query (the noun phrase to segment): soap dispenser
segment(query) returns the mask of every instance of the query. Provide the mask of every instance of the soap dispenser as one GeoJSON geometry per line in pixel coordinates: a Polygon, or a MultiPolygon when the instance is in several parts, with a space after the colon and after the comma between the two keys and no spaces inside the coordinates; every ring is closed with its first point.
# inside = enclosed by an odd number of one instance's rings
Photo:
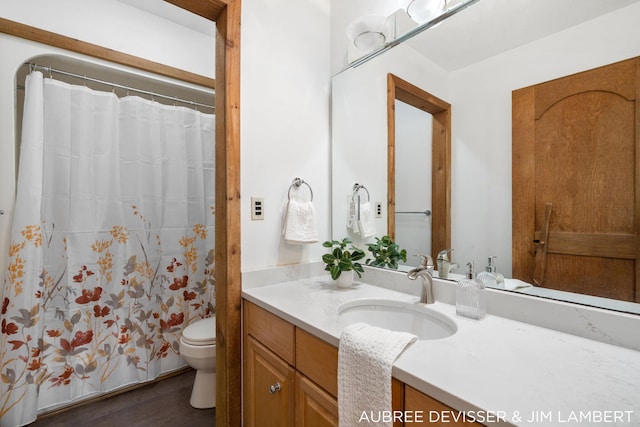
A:
{"type": "Polygon", "coordinates": [[[486,314],[486,306],[484,284],[480,281],[474,278],[474,264],[471,260],[467,265],[466,278],[459,281],[456,287],[456,314],[465,317],[478,320],[483,318],[486,314]]]}
{"type": "Polygon", "coordinates": [[[481,272],[477,275],[477,279],[483,282],[486,287],[493,287],[503,289],[505,288],[504,276],[496,271],[494,260],[495,260],[496,256],[489,256],[488,259],[488,264],[485,269],[485,271],[481,272]]]}

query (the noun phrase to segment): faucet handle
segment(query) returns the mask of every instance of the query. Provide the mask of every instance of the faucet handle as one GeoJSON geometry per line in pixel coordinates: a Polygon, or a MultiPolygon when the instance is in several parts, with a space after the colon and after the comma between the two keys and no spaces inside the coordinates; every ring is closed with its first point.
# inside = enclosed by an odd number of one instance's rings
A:
{"type": "Polygon", "coordinates": [[[434,266],[433,260],[431,256],[430,255],[419,254],[413,256],[418,256],[422,258],[421,263],[421,267],[426,268],[433,268],[434,266]]]}
{"type": "Polygon", "coordinates": [[[440,262],[440,260],[445,261],[449,261],[447,254],[454,250],[453,249],[453,248],[449,249],[446,249],[439,252],[437,258],[440,262]]]}

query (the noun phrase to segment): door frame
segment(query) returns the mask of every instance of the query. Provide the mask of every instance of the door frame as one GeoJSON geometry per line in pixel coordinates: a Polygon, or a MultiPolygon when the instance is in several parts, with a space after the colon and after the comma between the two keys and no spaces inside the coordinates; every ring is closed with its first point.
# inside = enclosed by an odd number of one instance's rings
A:
{"type": "Polygon", "coordinates": [[[431,240],[431,253],[435,254],[450,247],[451,241],[451,105],[431,94],[392,73],[387,73],[387,112],[388,134],[387,171],[387,232],[391,238],[395,240],[395,150],[396,140],[395,101],[399,100],[432,115],[432,160],[431,169],[432,185],[431,216],[432,221],[431,240]]]}

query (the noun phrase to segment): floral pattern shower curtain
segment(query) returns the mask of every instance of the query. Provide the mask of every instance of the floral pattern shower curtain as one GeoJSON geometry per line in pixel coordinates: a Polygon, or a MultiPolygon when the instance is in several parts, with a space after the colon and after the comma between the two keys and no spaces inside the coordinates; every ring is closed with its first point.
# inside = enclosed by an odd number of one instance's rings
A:
{"type": "Polygon", "coordinates": [[[0,426],[17,426],[33,421],[38,410],[51,408],[134,383],[143,382],[185,365],[179,354],[180,333],[189,323],[214,314],[214,116],[185,108],[166,106],[136,97],[117,98],[113,93],[96,91],[44,78],[36,71],[27,77],[24,120],[16,203],[8,270],[5,275],[1,318],[0,365],[0,426]]]}

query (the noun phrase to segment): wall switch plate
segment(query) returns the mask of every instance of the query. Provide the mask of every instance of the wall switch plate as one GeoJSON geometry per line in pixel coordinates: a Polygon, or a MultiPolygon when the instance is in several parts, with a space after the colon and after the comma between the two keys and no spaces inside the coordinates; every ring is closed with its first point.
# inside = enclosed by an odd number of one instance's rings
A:
{"type": "Polygon", "coordinates": [[[375,217],[378,218],[382,218],[382,202],[376,202],[375,205],[375,217]]]}
{"type": "Polygon", "coordinates": [[[251,197],[251,220],[264,220],[264,199],[257,197],[251,197]]]}

